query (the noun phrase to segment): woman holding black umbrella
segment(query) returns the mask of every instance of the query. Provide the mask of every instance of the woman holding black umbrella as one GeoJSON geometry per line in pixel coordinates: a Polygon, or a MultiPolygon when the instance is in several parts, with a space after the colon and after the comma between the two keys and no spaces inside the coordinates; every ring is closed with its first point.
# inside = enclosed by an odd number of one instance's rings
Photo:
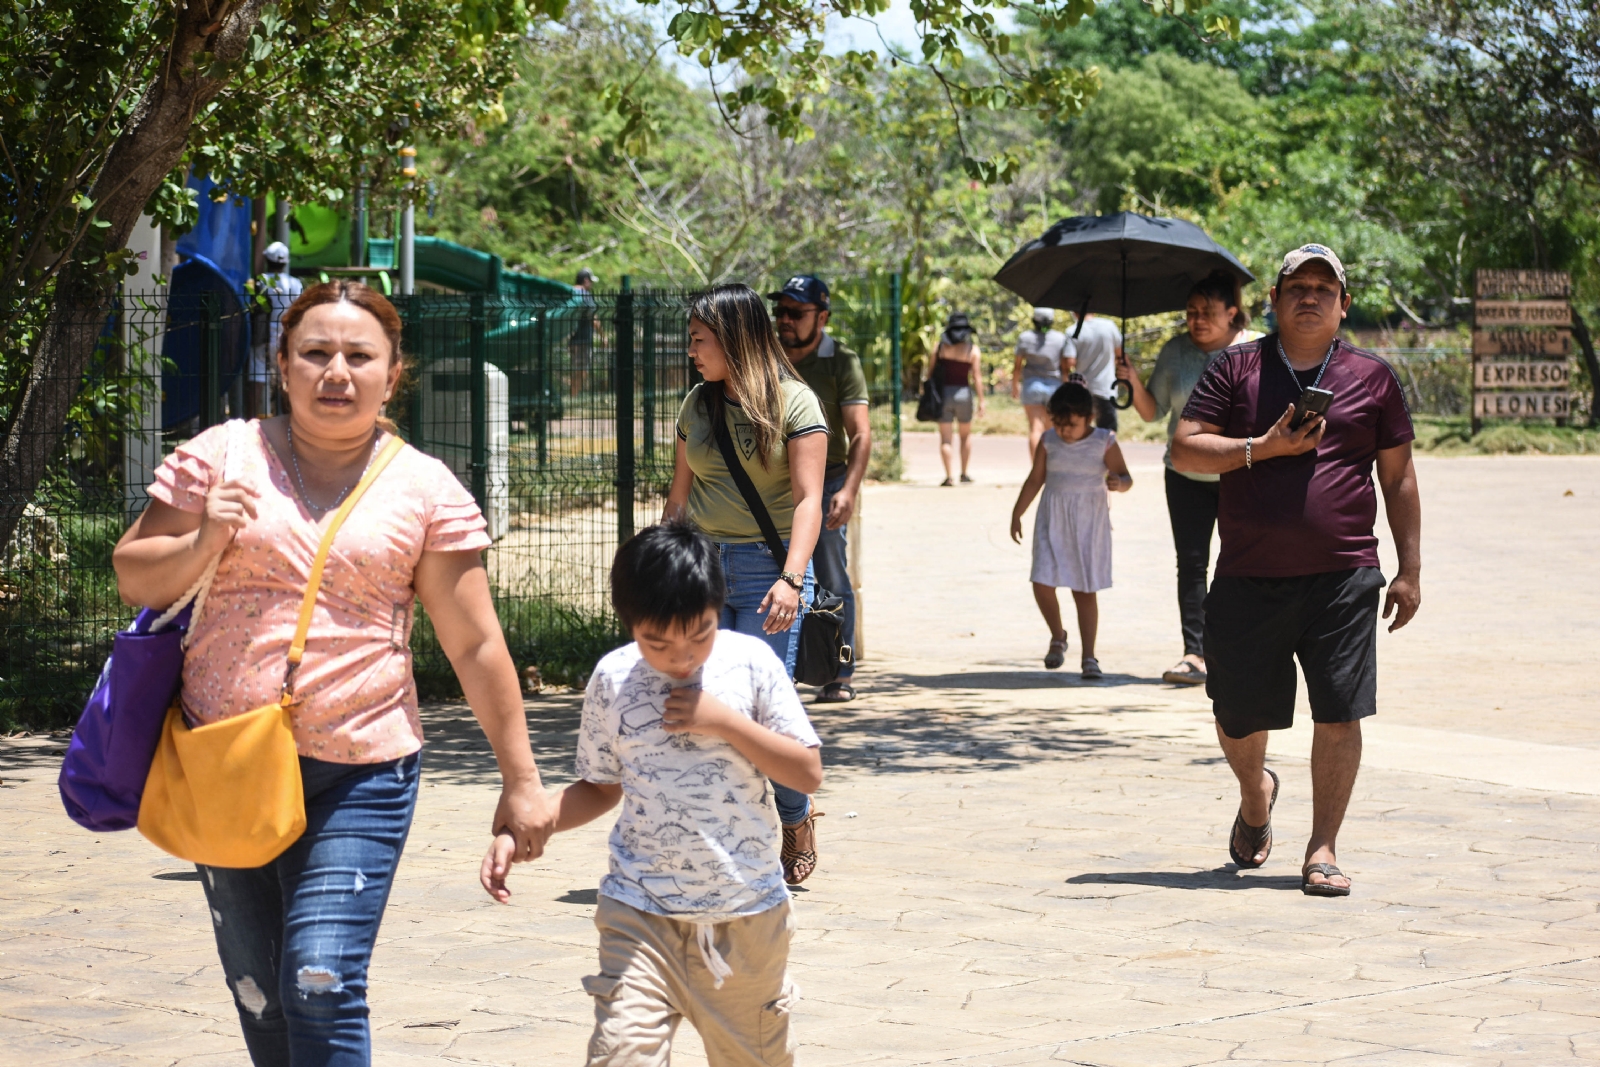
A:
{"type": "Polygon", "coordinates": [[[1197,686],[1207,680],[1202,638],[1212,535],[1217,521],[1219,482],[1218,475],[1181,473],[1172,468],[1170,442],[1187,399],[1211,360],[1230,346],[1261,336],[1247,330],[1249,316],[1242,303],[1240,281],[1234,273],[1218,270],[1192,286],[1186,305],[1187,331],[1169,341],[1159,353],[1148,383],[1143,383],[1125,357],[1118,360],[1116,376],[1129,384],[1134,409],[1147,422],[1167,415],[1169,448],[1164,458],[1166,495],[1177,558],[1178,599],[1185,656],[1162,676],[1164,682],[1197,686]]]}

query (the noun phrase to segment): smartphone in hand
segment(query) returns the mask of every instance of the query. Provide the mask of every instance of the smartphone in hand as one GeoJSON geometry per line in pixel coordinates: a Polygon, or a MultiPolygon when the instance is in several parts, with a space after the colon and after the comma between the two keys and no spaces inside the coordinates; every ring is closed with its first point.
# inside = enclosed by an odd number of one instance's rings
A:
{"type": "Polygon", "coordinates": [[[1314,387],[1306,387],[1296,402],[1294,412],[1288,427],[1292,431],[1298,430],[1310,413],[1326,415],[1334,395],[1330,390],[1314,387]]]}

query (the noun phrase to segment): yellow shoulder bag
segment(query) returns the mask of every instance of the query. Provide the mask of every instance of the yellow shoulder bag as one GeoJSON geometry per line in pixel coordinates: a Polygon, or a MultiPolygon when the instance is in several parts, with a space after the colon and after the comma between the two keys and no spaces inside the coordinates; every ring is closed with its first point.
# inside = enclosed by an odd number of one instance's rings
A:
{"type": "Polygon", "coordinates": [[[169,710],[139,808],[138,829],[147,839],[170,854],[201,865],[251,869],[271,862],[299,838],[306,828],[303,788],[292,725],[293,679],[303,655],[323,571],[336,534],[361,497],[406,443],[396,436],[387,443],[331,520],[316,554],[288,658],[288,666],[278,702],[218,722],[190,728],[177,702],[169,710]]]}

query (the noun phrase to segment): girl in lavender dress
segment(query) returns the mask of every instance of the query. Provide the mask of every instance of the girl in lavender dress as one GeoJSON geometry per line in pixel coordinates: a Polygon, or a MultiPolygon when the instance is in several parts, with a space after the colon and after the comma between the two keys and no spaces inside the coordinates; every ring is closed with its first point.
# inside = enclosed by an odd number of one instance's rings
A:
{"type": "Polygon", "coordinates": [[[1011,521],[1012,540],[1022,543],[1022,515],[1043,488],[1034,528],[1032,579],[1035,600],[1052,634],[1044,664],[1050,670],[1062,666],[1068,642],[1056,590],[1063,587],[1072,590],[1082,645],[1082,679],[1098,680],[1103,676],[1095,655],[1098,615],[1097,592],[1112,585],[1111,538],[1108,491],[1126,492],[1133,484],[1113,431],[1094,427],[1094,398],[1076,374],[1050,397],[1047,408],[1053,428],[1045,432],[1035,450],[1033,467],[1020,492],[1011,521]]]}

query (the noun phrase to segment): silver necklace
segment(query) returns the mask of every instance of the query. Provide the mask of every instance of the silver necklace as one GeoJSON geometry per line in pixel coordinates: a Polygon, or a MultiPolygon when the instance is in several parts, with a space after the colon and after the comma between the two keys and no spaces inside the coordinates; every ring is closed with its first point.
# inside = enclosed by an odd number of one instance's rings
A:
{"type": "MultiPolygon", "coordinates": [[[[1309,388],[1316,388],[1320,383],[1324,374],[1330,363],[1338,342],[1336,337],[1331,343],[1314,380],[1309,388]]],[[[1277,349],[1284,364],[1291,375],[1292,380],[1298,385],[1299,381],[1298,375],[1289,360],[1283,347],[1280,336],[1277,342],[1277,349]]]]}
{"type": "MultiPolygon", "coordinates": [[[[312,501],[306,489],[298,459],[293,446],[292,425],[286,421],[285,426],[291,462],[296,480],[302,499],[310,510],[325,512],[341,505],[360,479],[344,488],[333,503],[324,507],[312,501]]],[[[362,473],[362,478],[370,468],[373,454],[370,449],[368,462],[362,473]]],[[[375,433],[373,444],[375,445],[379,435],[375,433]]]]}

